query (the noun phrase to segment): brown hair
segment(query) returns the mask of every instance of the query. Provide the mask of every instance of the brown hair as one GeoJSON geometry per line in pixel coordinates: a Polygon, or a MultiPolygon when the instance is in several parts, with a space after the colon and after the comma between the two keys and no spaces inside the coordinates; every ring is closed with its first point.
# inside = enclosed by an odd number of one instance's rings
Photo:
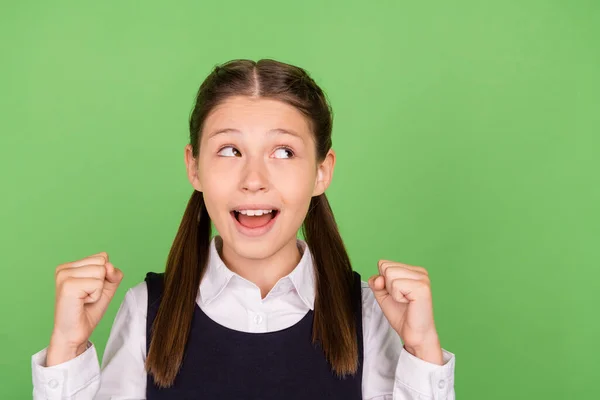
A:
{"type": "MultiPolygon", "coordinates": [[[[194,191],[188,203],[168,257],[164,278],[164,293],[152,329],[152,335],[145,366],[148,373],[152,374],[157,386],[168,387],[172,385],[182,363],[200,283],[208,258],[211,235],[211,222],[201,192],[194,191]]],[[[329,202],[324,193],[313,197],[302,227],[302,232],[312,254],[315,267],[315,303],[312,342],[320,344],[329,363],[338,377],[356,373],[358,365],[358,346],[351,296],[353,278],[350,260],[338,230],[329,202]]],[[[239,95],[276,99],[292,105],[305,115],[315,139],[317,160],[322,163],[332,144],[331,136],[333,114],[325,94],[304,69],[271,59],[252,60],[238,59],[216,66],[200,86],[189,124],[194,157],[198,158],[200,138],[205,119],[211,110],[229,97],[239,95]]]]}

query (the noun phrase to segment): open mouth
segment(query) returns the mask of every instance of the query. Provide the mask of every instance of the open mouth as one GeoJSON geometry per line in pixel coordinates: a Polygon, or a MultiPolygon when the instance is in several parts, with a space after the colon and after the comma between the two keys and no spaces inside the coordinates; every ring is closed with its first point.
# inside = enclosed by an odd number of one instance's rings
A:
{"type": "Polygon", "coordinates": [[[274,209],[272,210],[245,210],[241,212],[234,210],[231,213],[233,217],[237,220],[242,227],[249,229],[256,229],[265,227],[271,223],[279,214],[279,210],[274,209]]]}

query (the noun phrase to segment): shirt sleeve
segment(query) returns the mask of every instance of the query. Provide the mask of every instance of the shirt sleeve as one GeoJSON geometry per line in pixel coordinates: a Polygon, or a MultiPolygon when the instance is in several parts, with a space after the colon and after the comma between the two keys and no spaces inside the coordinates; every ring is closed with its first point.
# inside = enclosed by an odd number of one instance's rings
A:
{"type": "Polygon", "coordinates": [[[362,281],[364,359],[363,360],[363,399],[368,400],[421,400],[425,399],[444,400],[455,400],[454,377],[455,355],[447,350],[442,349],[444,365],[439,365],[425,361],[413,355],[404,348],[400,337],[387,320],[367,283],[362,281]]]}
{"type": "Polygon", "coordinates": [[[90,400],[145,399],[146,379],[145,364],[145,306],[147,299],[147,290],[145,281],[127,291],[113,322],[103,357],[101,369],[99,363],[95,347],[90,341],[85,352],[75,358],[60,364],[49,367],[45,367],[47,347],[32,356],[33,400],[90,400]]]}
{"type": "Polygon", "coordinates": [[[94,345],[88,341],[88,347],[82,354],[66,362],[50,367],[45,367],[46,363],[47,347],[32,356],[33,392],[33,396],[34,400],[57,400],[66,398],[79,399],[92,399],[99,386],[99,368],[97,355],[94,345]]]}

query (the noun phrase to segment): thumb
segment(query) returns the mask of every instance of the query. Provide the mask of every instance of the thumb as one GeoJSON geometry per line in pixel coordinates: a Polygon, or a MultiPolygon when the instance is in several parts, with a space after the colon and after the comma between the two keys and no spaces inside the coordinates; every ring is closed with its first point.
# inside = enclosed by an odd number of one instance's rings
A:
{"type": "Polygon", "coordinates": [[[106,281],[105,286],[114,293],[122,280],[123,276],[123,272],[119,269],[114,267],[114,265],[110,262],[106,262],[106,281]]]}
{"type": "Polygon", "coordinates": [[[372,290],[377,301],[380,303],[389,295],[385,285],[385,278],[378,274],[376,274],[369,278],[368,282],[369,286],[372,290]]]}
{"type": "Polygon", "coordinates": [[[116,269],[112,263],[108,262],[105,265],[106,273],[100,298],[92,304],[89,304],[88,312],[97,325],[107,309],[109,304],[114,296],[121,281],[122,281],[123,275],[122,271],[117,268],[116,269]]]}

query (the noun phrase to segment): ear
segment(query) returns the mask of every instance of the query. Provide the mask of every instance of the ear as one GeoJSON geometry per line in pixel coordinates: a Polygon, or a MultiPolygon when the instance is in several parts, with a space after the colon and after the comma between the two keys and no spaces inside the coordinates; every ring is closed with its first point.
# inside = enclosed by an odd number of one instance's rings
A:
{"type": "Polygon", "coordinates": [[[198,159],[193,157],[193,150],[191,144],[187,144],[184,149],[184,159],[186,166],[187,173],[188,179],[196,191],[202,192],[202,186],[198,174],[198,159]]]}
{"type": "Polygon", "coordinates": [[[317,177],[314,188],[312,196],[317,196],[323,194],[329,186],[333,176],[333,172],[336,160],[336,156],[334,150],[330,149],[322,162],[318,165],[317,170],[317,177]]]}

